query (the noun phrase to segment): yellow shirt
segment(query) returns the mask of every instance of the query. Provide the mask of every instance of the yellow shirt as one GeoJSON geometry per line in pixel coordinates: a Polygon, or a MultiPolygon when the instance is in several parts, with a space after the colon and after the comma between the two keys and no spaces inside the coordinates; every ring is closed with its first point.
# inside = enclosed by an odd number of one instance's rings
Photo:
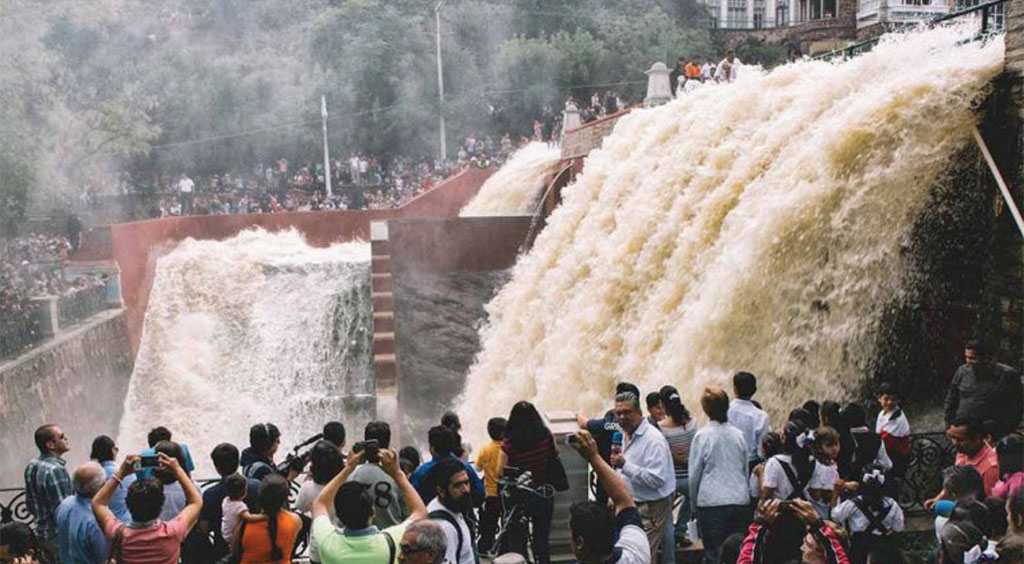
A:
{"type": "Polygon", "coordinates": [[[484,474],[484,480],[485,490],[487,497],[498,497],[498,478],[497,474],[501,450],[501,442],[493,440],[482,448],[478,454],[475,462],[476,466],[482,470],[484,474]]]}

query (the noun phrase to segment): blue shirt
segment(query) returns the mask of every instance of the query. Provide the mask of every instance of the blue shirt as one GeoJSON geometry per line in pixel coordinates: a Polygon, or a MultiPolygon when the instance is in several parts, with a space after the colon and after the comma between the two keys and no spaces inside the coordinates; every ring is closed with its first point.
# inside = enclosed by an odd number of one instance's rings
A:
{"type": "MultiPolygon", "coordinates": [[[[425,504],[428,504],[436,495],[436,491],[427,491],[423,483],[423,479],[434,467],[441,460],[446,457],[454,457],[454,454],[450,454],[440,457],[434,456],[430,461],[426,462],[414,471],[410,478],[410,482],[417,491],[425,504]]],[[[472,491],[475,498],[482,499],[486,497],[483,482],[470,464],[459,459],[460,462],[466,470],[472,485],[472,491]]]]}
{"type": "MultiPolygon", "coordinates": [[[[121,522],[126,523],[130,521],[131,517],[126,504],[127,485],[119,484],[112,496],[108,507],[121,522]]],[[[101,464],[105,471],[108,479],[116,473],[117,465],[115,461],[110,460],[102,463],[101,464]]]]}
{"type": "Polygon", "coordinates": [[[26,503],[35,520],[34,526],[36,535],[42,539],[52,539],[56,537],[55,511],[64,498],[75,493],[69,475],[65,468],[66,462],[58,456],[51,453],[45,453],[30,462],[26,468],[24,474],[26,489],[26,503]]]}
{"type": "Polygon", "coordinates": [[[56,512],[56,520],[61,564],[101,564],[107,561],[110,552],[108,541],[99,526],[91,507],[91,499],[75,495],[63,499],[56,512]]]}

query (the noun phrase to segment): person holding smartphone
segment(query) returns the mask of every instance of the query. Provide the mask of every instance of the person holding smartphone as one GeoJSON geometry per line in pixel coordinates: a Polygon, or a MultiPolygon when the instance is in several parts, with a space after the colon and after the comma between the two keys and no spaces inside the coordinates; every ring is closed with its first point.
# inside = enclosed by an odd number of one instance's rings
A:
{"type": "Polygon", "coordinates": [[[114,492],[127,476],[131,476],[141,466],[139,455],[128,456],[114,475],[109,478],[93,499],[92,508],[101,529],[111,544],[111,558],[122,564],[178,564],[181,548],[181,544],[197,521],[202,504],[201,495],[198,488],[187,475],[177,459],[158,452],[158,464],[161,471],[174,475],[184,491],[186,505],[174,518],[167,521],[158,518],[164,505],[164,488],[159,480],[146,478],[137,480],[128,488],[126,500],[132,520],[126,524],[121,523],[110,509],[109,504],[114,492]]]}

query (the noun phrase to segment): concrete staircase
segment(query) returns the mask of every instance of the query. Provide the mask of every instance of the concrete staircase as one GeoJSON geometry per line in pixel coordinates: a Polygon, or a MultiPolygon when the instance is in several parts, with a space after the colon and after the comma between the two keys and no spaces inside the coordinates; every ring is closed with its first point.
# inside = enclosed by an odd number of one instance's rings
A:
{"type": "Polygon", "coordinates": [[[395,342],[394,302],[387,223],[383,221],[373,221],[371,225],[371,278],[373,329],[373,361],[377,399],[377,417],[385,420],[393,421],[397,411],[397,372],[395,342]]]}

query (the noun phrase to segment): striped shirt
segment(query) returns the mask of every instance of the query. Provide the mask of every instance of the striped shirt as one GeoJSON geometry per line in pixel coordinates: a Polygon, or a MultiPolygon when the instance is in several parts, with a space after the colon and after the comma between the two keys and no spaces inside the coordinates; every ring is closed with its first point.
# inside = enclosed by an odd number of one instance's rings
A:
{"type": "Polygon", "coordinates": [[[58,506],[65,497],[74,494],[72,482],[65,468],[66,461],[51,453],[45,453],[30,462],[24,472],[27,505],[35,520],[34,525],[36,535],[43,539],[51,539],[57,536],[55,514],[58,506]]]}
{"type": "Polygon", "coordinates": [[[515,449],[510,442],[506,439],[502,445],[502,449],[508,457],[507,466],[530,471],[535,482],[539,484],[548,483],[548,466],[555,453],[554,439],[549,435],[525,449],[515,449]]]}
{"type": "Polygon", "coordinates": [[[696,431],[696,423],[692,418],[685,426],[679,427],[661,427],[661,431],[664,435],[669,445],[670,450],[673,456],[673,460],[676,480],[688,478],[688,467],[685,461],[687,461],[689,456],[690,447],[696,431]],[[675,462],[679,459],[684,460],[683,465],[675,462]]]}

